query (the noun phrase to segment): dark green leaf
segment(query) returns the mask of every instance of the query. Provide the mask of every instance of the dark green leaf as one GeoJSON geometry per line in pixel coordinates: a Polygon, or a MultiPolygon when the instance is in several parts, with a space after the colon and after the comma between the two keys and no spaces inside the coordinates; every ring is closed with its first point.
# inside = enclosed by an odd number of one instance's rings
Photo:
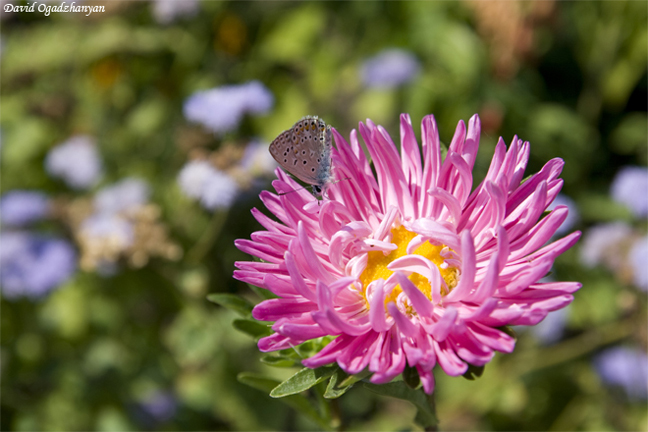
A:
{"type": "Polygon", "coordinates": [[[463,374],[463,377],[469,380],[474,380],[477,378],[481,377],[485,368],[485,366],[476,366],[469,364],[468,367],[467,371],[463,374]]]}
{"type": "Polygon", "coordinates": [[[422,389],[415,390],[411,389],[402,381],[398,381],[385,384],[378,385],[370,383],[364,383],[365,388],[377,394],[396,398],[406,400],[413,404],[417,409],[417,413],[415,422],[424,428],[437,425],[438,422],[433,404],[432,399],[428,400],[434,396],[427,396],[422,389]]]}
{"type": "Polygon", "coordinates": [[[343,387],[337,387],[338,382],[342,382],[348,375],[340,369],[334,373],[328,383],[326,390],[324,394],[324,398],[330,399],[334,399],[339,397],[347,391],[351,386],[343,387]]]}
{"type": "Polygon", "coordinates": [[[341,387],[344,386],[350,386],[358,382],[359,381],[364,379],[372,374],[369,370],[365,370],[358,374],[352,375],[342,381],[339,386],[341,387]]]}
{"type": "Polygon", "coordinates": [[[246,317],[250,316],[252,311],[253,305],[245,299],[239,296],[232,294],[224,294],[220,293],[218,294],[211,294],[207,296],[207,300],[215,303],[232,310],[242,316],[246,317]]]}
{"type": "Polygon", "coordinates": [[[279,398],[299,393],[308,389],[334,374],[338,367],[336,366],[324,366],[316,369],[304,368],[288,379],[280,384],[271,391],[270,396],[275,398],[279,398]]]}
{"type": "Polygon", "coordinates": [[[413,368],[408,365],[407,364],[402,374],[404,382],[412,389],[417,389],[420,385],[420,379],[417,369],[413,368]]]}
{"type": "MultiPolygon", "coordinates": [[[[315,407],[310,403],[308,399],[301,395],[293,395],[279,399],[284,403],[315,422],[321,427],[326,430],[331,430],[330,422],[321,416],[315,407]]],[[[243,372],[237,375],[238,381],[258,390],[268,393],[279,384],[279,381],[273,379],[243,372]]]]}
{"type": "Polygon", "coordinates": [[[253,320],[245,319],[235,319],[232,323],[233,327],[257,339],[271,335],[272,331],[269,326],[253,320]]]}
{"type": "Polygon", "coordinates": [[[349,375],[340,369],[332,376],[328,383],[326,390],[323,398],[332,399],[338,398],[352,388],[354,384],[372,374],[367,370],[355,375],[349,375]]]}
{"type": "Polygon", "coordinates": [[[295,360],[284,356],[271,355],[269,354],[261,357],[261,362],[262,362],[271,366],[278,367],[291,367],[295,366],[295,360]]]}

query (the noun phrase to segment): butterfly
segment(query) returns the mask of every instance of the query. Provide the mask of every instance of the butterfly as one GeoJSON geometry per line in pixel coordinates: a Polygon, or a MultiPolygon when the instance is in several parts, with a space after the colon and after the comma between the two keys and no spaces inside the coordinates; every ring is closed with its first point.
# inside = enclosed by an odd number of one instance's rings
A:
{"type": "Polygon", "coordinates": [[[300,180],[312,185],[313,191],[317,196],[321,196],[332,180],[331,167],[331,127],[322,120],[316,116],[306,116],[294,124],[293,127],[281,133],[270,145],[269,150],[271,154],[281,167],[300,180]]]}

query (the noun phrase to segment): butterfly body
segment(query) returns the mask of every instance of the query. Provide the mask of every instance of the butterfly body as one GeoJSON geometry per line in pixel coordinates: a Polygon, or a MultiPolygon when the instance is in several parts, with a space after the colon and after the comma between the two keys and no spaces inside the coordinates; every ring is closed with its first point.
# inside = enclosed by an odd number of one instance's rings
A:
{"type": "Polygon", "coordinates": [[[331,167],[331,128],[321,119],[316,116],[306,116],[297,122],[289,129],[281,133],[271,144],[269,149],[271,154],[281,167],[300,180],[312,185],[314,192],[320,196],[332,180],[331,167]]]}

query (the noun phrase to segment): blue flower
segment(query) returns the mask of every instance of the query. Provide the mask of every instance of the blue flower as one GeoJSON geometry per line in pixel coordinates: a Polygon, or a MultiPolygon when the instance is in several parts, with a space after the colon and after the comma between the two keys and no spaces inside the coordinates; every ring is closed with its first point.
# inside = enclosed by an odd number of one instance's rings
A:
{"type": "Polygon", "coordinates": [[[66,241],[61,239],[41,237],[27,232],[1,232],[0,237],[0,282],[3,294],[6,298],[12,299],[20,297],[39,298],[66,282],[74,273],[76,269],[76,254],[72,246],[66,241]]]}
{"type": "Polygon", "coordinates": [[[420,65],[418,59],[410,52],[400,49],[386,49],[375,56],[365,61],[361,68],[361,77],[364,85],[370,88],[393,88],[409,82],[417,76],[420,70],[420,65]]]}
{"type": "Polygon", "coordinates": [[[568,214],[563,222],[554,235],[559,236],[568,233],[580,219],[579,212],[575,202],[569,197],[563,194],[559,194],[549,206],[546,210],[553,210],[560,205],[568,207],[568,214]]]}
{"type": "Polygon", "coordinates": [[[153,5],[153,14],[157,22],[161,24],[168,24],[176,20],[176,18],[183,17],[190,17],[196,15],[199,9],[199,2],[196,0],[154,0],[153,5]]]}
{"type": "Polygon", "coordinates": [[[646,399],[648,396],[648,356],[642,351],[636,348],[622,347],[613,347],[599,354],[594,360],[594,367],[604,383],[613,386],[621,386],[631,399],[646,399]]]}
{"type": "Polygon", "coordinates": [[[189,197],[199,200],[205,208],[212,210],[229,207],[237,196],[239,191],[239,187],[235,180],[227,174],[215,168],[207,161],[198,160],[189,162],[183,167],[178,176],[178,182],[182,191],[189,197]]]}
{"type": "Polygon", "coordinates": [[[148,184],[143,180],[135,178],[127,178],[103,188],[96,193],[94,200],[94,204],[96,212],[101,213],[115,213],[146,204],[149,200],[150,190],[148,184]]]}
{"type": "Polygon", "coordinates": [[[184,107],[184,115],[188,120],[201,124],[215,133],[224,133],[236,129],[246,113],[263,114],[269,111],[274,103],[274,98],[271,92],[261,83],[257,81],[252,81],[245,84],[225,86],[195,93],[186,100],[184,107]]]}
{"type": "Polygon", "coordinates": [[[260,141],[253,140],[247,144],[240,162],[240,168],[251,175],[255,177],[267,176],[272,174],[278,165],[277,163],[270,153],[268,144],[260,141]]]}
{"type": "Polygon", "coordinates": [[[4,225],[17,226],[22,226],[42,219],[46,216],[49,209],[49,199],[43,192],[15,190],[7,193],[0,199],[0,217],[4,225]]]}
{"type": "Polygon", "coordinates": [[[594,267],[601,264],[605,264],[610,268],[619,268],[623,266],[626,258],[623,253],[623,245],[631,240],[633,234],[633,230],[629,225],[623,222],[614,222],[592,226],[585,234],[580,247],[580,257],[581,263],[587,267],[594,267]]]}
{"type": "Polygon", "coordinates": [[[615,177],[612,183],[610,191],[613,199],[627,206],[636,217],[642,218],[648,216],[648,168],[633,166],[628,166],[621,169],[615,177]]]}
{"type": "Polygon", "coordinates": [[[145,413],[157,422],[164,422],[174,417],[177,410],[177,401],[173,394],[169,392],[156,391],[151,393],[148,397],[139,404],[145,413]]]}
{"type": "Polygon", "coordinates": [[[569,307],[560,309],[549,313],[538,325],[531,327],[531,332],[540,343],[544,345],[550,345],[560,340],[563,335],[569,313],[569,307]]]}
{"type": "Polygon", "coordinates": [[[85,136],[74,136],[63,143],[50,150],[45,160],[45,167],[48,173],[54,177],[61,178],[69,186],[75,189],[87,189],[95,185],[101,176],[102,172],[102,162],[96,147],[95,141],[91,137],[85,136]]]}
{"type": "Polygon", "coordinates": [[[636,241],[630,250],[629,259],[633,274],[633,280],[636,286],[644,291],[648,291],[648,236],[644,236],[636,241]]]}

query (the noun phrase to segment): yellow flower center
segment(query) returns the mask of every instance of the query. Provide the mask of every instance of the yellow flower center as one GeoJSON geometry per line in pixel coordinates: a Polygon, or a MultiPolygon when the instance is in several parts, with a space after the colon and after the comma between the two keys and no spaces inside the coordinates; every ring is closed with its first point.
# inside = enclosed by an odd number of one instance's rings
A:
{"type": "MultiPolygon", "coordinates": [[[[382,251],[369,251],[367,265],[360,277],[363,287],[363,293],[366,302],[366,289],[371,282],[381,278],[386,280],[394,273],[386,267],[393,261],[407,255],[406,249],[410,242],[417,234],[409,231],[403,226],[391,229],[392,237],[391,242],[398,247],[385,256],[382,251]]],[[[445,260],[441,255],[441,251],[447,246],[443,245],[435,245],[425,242],[413,251],[413,254],[421,255],[436,265],[447,286],[441,286],[441,294],[445,295],[457,285],[458,268],[448,266],[445,268],[441,267],[445,260]]],[[[409,278],[419,290],[431,301],[431,285],[426,277],[417,273],[412,273],[409,278]]],[[[398,284],[385,299],[385,304],[394,301],[403,290],[398,284]]]]}

